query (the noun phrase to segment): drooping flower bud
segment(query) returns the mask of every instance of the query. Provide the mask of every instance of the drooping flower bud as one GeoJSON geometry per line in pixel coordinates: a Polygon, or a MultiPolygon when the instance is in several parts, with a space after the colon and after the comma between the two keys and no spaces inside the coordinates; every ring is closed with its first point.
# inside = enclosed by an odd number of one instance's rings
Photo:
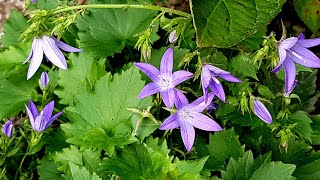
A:
{"type": "Polygon", "coordinates": [[[41,89],[41,90],[45,91],[46,90],[50,80],[47,72],[43,72],[41,75],[40,79],[39,80],[39,85],[41,89]]]}
{"type": "Polygon", "coordinates": [[[262,120],[268,124],[270,124],[272,121],[272,117],[268,110],[265,106],[260,100],[254,99],[254,114],[256,115],[262,120]]]}
{"type": "Polygon", "coordinates": [[[8,137],[10,138],[12,136],[13,124],[12,120],[7,121],[5,124],[4,124],[2,128],[2,132],[8,137]]]}
{"type": "Polygon", "coordinates": [[[176,30],[174,30],[170,33],[169,38],[169,42],[171,43],[175,43],[176,42],[178,38],[176,32],[176,30]]]}

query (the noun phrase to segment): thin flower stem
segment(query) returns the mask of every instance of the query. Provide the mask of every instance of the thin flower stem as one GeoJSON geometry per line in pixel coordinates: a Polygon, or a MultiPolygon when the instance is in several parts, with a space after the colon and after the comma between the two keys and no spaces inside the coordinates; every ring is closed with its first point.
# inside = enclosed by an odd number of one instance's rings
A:
{"type": "Polygon", "coordinates": [[[81,5],[68,7],[64,8],[60,8],[53,11],[53,14],[57,14],[63,12],[81,9],[87,8],[102,9],[125,9],[129,8],[138,9],[146,9],[158,11],[161,11],[178,15],[186,17],[189,17],[190,15],[190,14],[180,11],[163,7],[151,5],[139,5],[121,4],[90,4],[86,5],[81,5]]]}
{"type": "Polygon", "coordinates": [[[29,150],[29,146],[28,144],[27,150],[22,159],[20,163],[19,168],[15,175],[15,179],[17,179],[18,172],[19,172],[21,176],[22,172],[21,173],[22,166],[24,162],[26,157],[27,157],[29,150]]]}

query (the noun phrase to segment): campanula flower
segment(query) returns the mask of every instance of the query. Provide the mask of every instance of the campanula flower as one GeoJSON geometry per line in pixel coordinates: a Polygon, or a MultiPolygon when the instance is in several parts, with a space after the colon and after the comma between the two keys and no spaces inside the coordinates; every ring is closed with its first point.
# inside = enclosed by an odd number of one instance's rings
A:
{"type": "Polygon", "coordinates": [[[223,70],[212,65],[207,64],[202,66],[201,77],[201,82],[204,95],[204,96],[207,101],[208,91],[209,87],[215,95],[221,100],[224,102],[225,102],[225,93],[221,83],[217,78],[218,77],[219,77],[227,81],[234,82],[242,82],[241,80],[231,75],[231,73],[223,70]]]}
{"type": "Polygon", "coordinates": [[[176,34],[176,30],[173,30],[169,35],[169,42],[171,43],[175,43],[176,42],[178,38],[176,34]]]}
{"type": "Polygon", "coordinates": [[[52,123],[53,121],[59,117],[62,113],[63,112],[60,112],[53,116],[52,115],[54,107],[54,101],[52,101],[46,105],[40,113],[39,115],[38,112],[38,111],[34,103],[30,100],[29,104],[29,108],[27,105],[25,105],[26,109],[28,115],[32,126],[34,130],[38,131],[36,132],[41,132],[48,128],[52,123]]]}
{"type": "Polygon", "coordinates": [[[189,105],[187,98],[178,90],[176,89],[174,90],[176,99],[175,103],[177,110],[177,112],[171,115],[164,121],[160,127],[160,130],[168,130],[174,129],[180,127],[180,131],[182,139],[187,151],[190,151],[194,143],[195,136],[195,132],[194,127],[207,131],[221,131],[222,129],[219,124],[210,118],[205,115],[201,113],[211,102],[214,96],[214,93],[208,93],[208,101],[205,101],[204,96],[199,98],[189,105]]]}
{"type": "Polygon", "coordinates": [[[9,138],[12,136],[13,124],[12,120],[7,121],[5,124],[4,124],[2,128],[2,132],[9,138]]]}
{"type": "Polygon", "coordinates": [[[314,53],[307,49],[307,48],[316,46],[320,44],[320,38],[310,39],[305,39],[305,35],[301,33],[299,37],[294,37],[288,38],[284,40],[280,43],[278,47],[279,59],[280,59],[279,63],[275,69],[274,68],[273,72],[277,72],[281,69],[282,65],[284,66],[285,76],[286,74],[285,81],[285,90],[286,94],[288,94],[293,90],[295,81],[296,73],[296,68],[294,63],[297,63],[303,66],[305,66],[311,68],[320,68],[320,60],[314,53]]]}
{"type": "Polygon", "coordinates": [[[40,80],[39,78],[39,83],[41,90],[46,90],[46,89],[48,85],[50,80],[49,76],[47,72],[43,72],[41,75],[40,80]]]}
{"type": "Polygon", "coordinates": [[[68,52],[80,52],[83,50],[75,48],[63,42],[58,40],[54,37],[52,38],[46,35],[45,35],[41,38],[34,38],[32,45],[32,48],[29,55],[25,61],[24,63],[29,62],[27,61],[31,60],[27,76],[27,79],[30,79],[36,72],[40,66],[43,58],[43,54],[45,54],[46,58],[50,61],[56,66],[62,69],[67,69],[67,65],[66,60],[61,50],[68,52]]]}
{"type": "Polygon", "coordinates": [[[37,0],[32,0],[30,1],[34,3],[34,4],[37,3],[37,0]]]}
{"type": "Polygon", "coordinates": [[[265,106],[260,100],[254,99],[254,114],[256,115],[262,120],[268,124],[272,123],[272,117],[268,110],[265,106]]]}
{"type": "Polygon", "coordinates": [[[152,95],[159,92],[166,106],[170,108],[174,105],[174,99],[175,94],[174,91],[174,87],[188,79],[194,75],[190,72],[182,70],[172,73],[173,65],[173,49],[171,46],[164,54],[161,61],[160,66],[160,71],[155,67],[147,63],[135,63],[135,66],[147,75],[153,82],[149,83],[143,88],[138,96],[139,99],[152,95]]]}

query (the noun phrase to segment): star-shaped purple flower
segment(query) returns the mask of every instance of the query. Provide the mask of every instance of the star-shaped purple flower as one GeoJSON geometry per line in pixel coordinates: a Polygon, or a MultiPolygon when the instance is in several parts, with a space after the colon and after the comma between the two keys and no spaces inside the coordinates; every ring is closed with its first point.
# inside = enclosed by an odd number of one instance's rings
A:
{"type": "Polygon", "coordinates": [[[310,39],[305,39],[305,35],[301,33],[299,37],[294,37],[288,38],[284,40],[280,43],[278,48],[279,56],[280,61],[276,68],[272,71],[274,72],[278,72],[281,68],[283,64],[284,68],[285,74],[286,75],[285,80],[285,90],[286,94],[288,94],[293,90],[295,83],[296,72],[296,68],[294,62],[306,67],[313,68],[320,68],[320,60],[314,53],[307,49],[307,48],[316,46],[320,44],[320,38],[310,39]]]}
{"type": "Polygon", "coordinates": [[[9,138],[12,136],[13,124],[12,120],[7,121],[5,124],[4,124],[2,128],[2,132],[9,138]]]}
{"type": "Polygon", "coordinates": [[[166,106],[170,108],[174,105],[174,99],[175,94],[174,91],[174,87],[188,79],[194,75],[190,72],[182,70],[172,73],[173,67],[173,48],[170,46],[164,54],[161,61],[160,66],[160,71],[155,67],[147,63],[135,63],[135,66],[147,75],[153,82],[149,83],[143,88],[138,96],[139,99],[152,95],[159,92],[166,106]]]}
{"type": "Polygon", "coordinates": [[[215,95],[221,100],[224,102],[225,102],[225,93],[221,82],[216,78],[219,77],[227,81],[234,82],[242,82],[241,80],[235,77],[229,72],[223,70],[212,65],[207,64],[202,66],[201,77],[201,82],[204,95],[204,96],[207,101],[208,91],[209,87],[215,95]]]}
{"type": "Polygon", "coordinates": [[[190,151],[193,145],[195,137],[195,132],[194,127],[207,131],[221,131],[222,129],[218,123],[206,116],[201,113],[211,102],[214,96],[213,92],[208,94],[208,101],[205,102],[204,96],[197,99],[197,100],[190,104],[187,99],[179,90],[175,89],[175,98],[176,96],[175,104],[177,108],[177,112],[169,116],[162,124],[159,129],[164,130],[174,129],[180,127],[180,130],[183,142],[187,150],[190,151]]]}
{"type": "Polygon", "coordinates": [[[67,69],[67,65],[66,60],[61,50],[60,49],[67,52],[80,52],[83,50],[75,48],[63,42],[58,40],[54,37],[52,38],[46,35],[45,35],[41,38],[34,38],[32,45],[32,48],[28,57],[27,58],[24,63],[28,62],[31,58],[31,61],[28,72],[27,77],[27,79],[30,79],[36,72],[40,66],[43,58],[43,54],[46,54],[45,55],[49,61],[50,61],[56,66],[62,69],[67,69]]]}
{"type": "Polygon", "coordinates": [[[54,101],[52,101],[46,105],[40,113],[39,115],[38,112],[38,111],[34,103],[30,100],[29,103],[29,107],[26,105],[25,104],[26,110],[28,115],[32,126],[34,130],[38,131],[36,132],[41,132],[48,128],[52,123],[53,121],[59,117],[62,113],[63,112],[60,112],[53,116],[52,115],[54,107],[54,101]]]}
{"type": "Polygon", "coordinates": [[[262,120],[268,124],[272,123],[272,117],[268,110],[265,106],[260,100],[254,99],[254,114],[256,115],[262,120]]]}

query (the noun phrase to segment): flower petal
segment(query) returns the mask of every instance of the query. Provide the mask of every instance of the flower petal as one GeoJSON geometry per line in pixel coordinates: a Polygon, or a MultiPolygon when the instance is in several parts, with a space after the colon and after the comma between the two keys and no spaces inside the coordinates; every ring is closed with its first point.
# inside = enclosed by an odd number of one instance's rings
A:
{"type": "Polygon", "coordinates": [[[159,128],[161,130],[169,130],[177,128],[180,126],[179,122],[177,118],[177,116],[178,118],[177,113],[170,115],[161,125],[159,128]]]}
{"type": "Polygon", "coordinates": [[[261,101],[260,101],[256,99],[254,101],[254,112],[260,119],[269,124],[272,122],[272,117],[268,110],[261,101]]]}
{"type": "Polygon", "coordinates": [[[234,76],[230,74],[221,74],[217,76],[219,76],[219,77],[227,81],[232,82],[243,82],[241,80],[234,76]]]}
{"type": "Polygon", "coordinates": [[[35,38],[33,42],[34,43],[32,48],[33,52],[31,61],[29,67],[27,75],[27,79],[30,79],[36,72],[40,66],[43,58],[43,43],[42,39],[39,39],[35,38]]]}
{"type": "Polygon", "coordinates": [[[29,104],[30,112],[31,112],[33,117],[37,117],[38,115],[38,111],[36,106],[33,101],[29,100],[29,104]]]}
{"type": "Polygon", "coordinates": [[[63,42],[58,40],[54,37],[53,38],[55,41],[57,46],[64,51],[69,52],[81,52],[84,50],[76,48],[69,45],[63,42]]]}
{"type": "Polygon", "coordinates": [[[175,88],[174,90],[175,94],[175,104],[177,109],[180,109],[186,105],[189,104],[189,103],[186,97],[179,89],[175,88]]]}
{"type": "Polygon", "coordinates": [[[42,111],[42,114],[45,116],[46,120],[45,118],[46,123],[49,121],[52,115],[52,114],[54,107],[54,100],[53,100],[45,106],[42,111]]]}
{"type": "Polygon", "coordinates": [[[36,123],[35,125],[35,120],[33,115],[31,111],[30,110],[27,105],[25,105],[27,114],[28,114],[29,119],[32,127],[35,128],[36,126],[35,127],[36,123]]]}
{"type": "Polygon", "coordinates": [[[198,112],[202,112],[212,101],[214,97],[214,93],[209,93],[208,96],[207,100],[205,100],[204,96],[202,96],[190,104],[186,106],[186,110],[187,109],[190,111],[198,112]]]}
{"type": "Polygon", "coordinates": [[[175,96],[174,89],[168,89],[168,90],[160,92],[160,94],[162,98],[164,103],[168,108],[172,108],[174,104],[175,96]]]}
{"type": "Polygon", "coordinates": [[[272,72],[278,72],[280,70],[283,63],[287,55],[286,50],[284,49],[280,49],[279,47],[278,51],[279,55],[279,63],[278,64],[272,72]]]}
{"type": "Polygon", "coordinates": [[[190,124],[199,129],[201,129],[207,131],[221,131],[222,129],[219,124],[215,122],[215,121],[203,114],[198,112],[194,112],[190,111],[192,112],[188,112],[189,115],[193,117],[194,118],[189,118],[188,121],[190,124]]]}
{"type": "Polygon", "coordinates": [[[33,54],[33,50],[35,42],[35,38],[36,39],[35,37],[32,44],[32,47],[29,54],[27,58],[23,63],[24,64],[28,62],[31,58],[33,54]]]}
{"type": "Polygon", "coordinates": [[[173,47],[171,47],[167,49],[162,58],[160,66],[160,74],[166,75],[170,75],[172,74],[173,64],[173,47]]]}
{"type": "Polygon", "coordinates": [[[173,73],[172,80],[172,86],[174,86],[174,87],[190,78],[193,76],[193,73],[187,71],[181,70],[179,71],[177,71],[173,73]]]}
{"type": "Polygon", "coordinates": [[[202,88],[204,88],[208,87],[211,79],[211,73],[207,67],[209,65],[205,65],[202,67],[201,74],[201,80],[202,88]]]}
{"type": "Polygon", "coordinates": [[[301,46],[305,48],[313,47],[319,45],[320,43],[320,37],[312,39],[299,39],[297,43],[301,46]]]}
{"type": "Polygon", "coordinates": [[[282,49],[286,50],[284,49],[289,49],[295,45],[297,43],[298,39],[297,37],[290,37],[292,38],[288,38],[286,39],[281,42],[280,43],[278,49],[282,49]]]}
{"type": "Polygon", "coordinates": [[[305,48],[300,46],[301,45],[297,45],[291,48],[292,51],[288,51],[288,54],[291,59],[297,63],[307,67],[314,68],[320,68],[320,60],[314,53],[309,50],[305,48]]]}
{"type": "Polygon", "coordinates": [[[138,99],[141,99],[154,94],[160,91],[160,85],[159,87],[156,83],[152,82],[148,84],[143,88],[138,96],[138,99]]]}
{"type": "Polygon", "coordinates": [[[230,72],[223,70],[215,66],[211,65],[205,65],[209,70],[211,72],[215,75],[228,74],[232,74],[230,72]]]}
{"type": "Polygon", "coordinates": [[[56,66],[62,69],[67,69],[67,65],[66,60],[60,49],[58,47],[55,42],[55,40],[48,36],[44,35],[42,39],[43,39],[43,47],[44,53],[49,60],[56,66]]]}
{"type": "Polygon", "coordinates": [[[152,81],[156,82],[160,79],[159,78],[160,73],[158,69],[151,65],[146,63],[135,63],[134,65],[148,76],[152,81]]]}
{"type": "Polygon", "coordinates": [[[285,89],[286,93],[290,92],[294,87],[295,80],[296,74],[296,69],[295,65],[293,61],[287,58],[284,62],[284,68],[286,77],[285,78],[285,89]]]}
{"type": "Polygon", "coordinates": [[[195,131],[193,126],[187,122],[183,120],[180,120],[180,131],[183,142],[188,152],[190,151],[194,143],[195,135],[195,131]]]}
{"type": "Polygon", "coordinates": [[[9,138],[12,136],[13,124],[12,120],[9,120],[3,125],[2,130],[3,134],[4,134],[9,138]]]}
{"type": "Polygon", "coordinates": [[[47,120],[46,116],[42,113],[40,113],[40,114],[35,120],[35,126],[33,128],[38,132],[43,132],[41,131],[45,130],[45,125],[47,121],[47,120]]]}
{"type": "Polygon", "coordinates": [[[216,96],[224,102],[225,102],[225,95],[223,87],[221,83],[217,80],[215,81],[211,81],[210,86],[210,88],[216,96]]]}
{"type": "Polygon", "coordinates": [[[60,113],[55,114],[47,123],[44,129],[46,129],[52,124],[54,120],[58,118],[59,116],[63,114],[63,112],[58,112],[60,113]]]}

